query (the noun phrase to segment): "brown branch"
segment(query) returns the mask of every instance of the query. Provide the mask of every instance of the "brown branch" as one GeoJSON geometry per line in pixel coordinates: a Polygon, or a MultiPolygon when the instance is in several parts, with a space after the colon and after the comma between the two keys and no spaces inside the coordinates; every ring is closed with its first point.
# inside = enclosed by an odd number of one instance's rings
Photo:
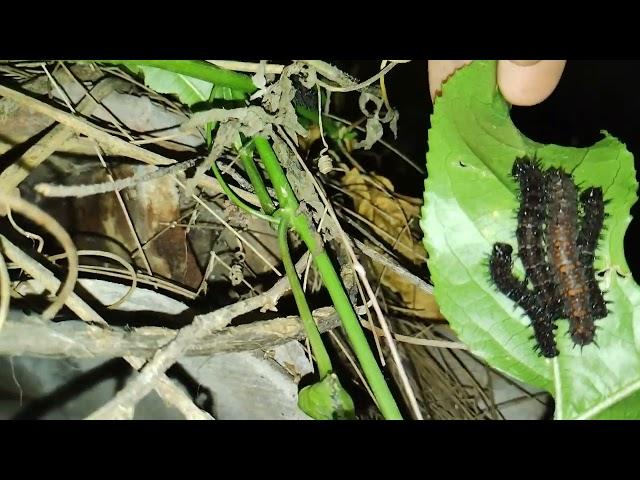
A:
{"type": "MultiPolygon", "coordinates": [[[[79,321],[72,320],[56,323],[42,322],[38,316],[25,314],[14,309],[0,334],[0,354],[9,356],[24,355],[34,357],[61,358],[122,357],[128,356],[149,357],[177,337],[177,331],[158,327],[144,327],[128,330],[116,327],[102,328],[79,321]]],[[[301,340],[305,338],[305,333],[298,316],[290,316],[227,328],[201,337],[184,351],[185,356],[209,356],[217,354],[247,351],[278,346],[293,340],[301,340]]],[[[338,326],[340,320],[332,306],[314,310],[313,315],[320,331],[325,332],[338,326]]]]}
{"type": "MultiPolygon", "coordinates": [[[[26,254],[0,234],[0,243],[3,253],[51,292],[57,291],[61,282],[48,269],[26,254]]],[[[211,419],[210,415],[195,406],[185,392],[176,385],[163,373],[159,378],[159,382],[155,387],[157,392],[164,401],[178,409],[188,418],[211,419]]],[[[66,299],[66,305],[85,322],[94,322],[103,325],[107,325],[104,319],[74,292],[66,299]]],[[[136,357],[128,356],[124,359],[138,370],[145,360],[136,357]]]]}
{"type": "MultiPolygon", "coordinates": [[[[0,189],[10,191],[17,186],[40,164],[74,136],[74,130],[64,125],[57,125],[23,154],[20,159],[5,169],[0,175],[0,189]]],[[[91,115],[99,105],[95,102],[99,102],[121,85],[127,84],[120,80],[109,78],[98,83],[84,99],[78,105],[77,110],[87,116],[91,115]]]]}
{"type": "Polygon", "coordinates": [[[288,277],[282,277],[269,291],[208,313],[196,316],[192,323],[181,329],[174,338],[166,346],[159,350],[134,379],[112,399],[86,418],[92,420],[120,418],[124,413],[129,412],[134,405],[143,398],[153,389],[158,377],[174,364],[186,351],[202,337],[226,327],[234,318],[262,307],[275,305],[274,298],[278,298],[289,289],[288,277]]]}
{"type": "Polygon", "coordinates": [[[18,103],[34,111],[48,116],[79,133],[83,134],[95,140],[106,147],[110,154],[122,156],[138,160],[151,165],[170,165],[176,163],[176,161],[162,156],[127,142],[121,139],[103,131],[93,126],[81,118],[65,112],[32,97],[2,85],[0,85],[0,95],[9,98],[18,103]]]}

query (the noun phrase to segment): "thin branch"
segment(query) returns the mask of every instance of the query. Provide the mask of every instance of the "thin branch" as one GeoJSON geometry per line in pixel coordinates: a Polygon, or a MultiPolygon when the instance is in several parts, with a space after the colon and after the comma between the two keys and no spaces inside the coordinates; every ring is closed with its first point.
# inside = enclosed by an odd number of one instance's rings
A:
{"type": "MultiPolygon", "coordinates": [[[[60,282],[49,270],[23,252],[0,234],[0,244],[5,255],[22,268],[48,290],[53,292],[59,288],[60,282]]],[[[76,294],[72,293],[66,301],[67,306],[84,322],[93,322],[107,327],[107,322],[92,308],[76,294]]],[[[161,385],[157,391],[163,400],[184,412],[183,408],[187,397],[186,393],[177,386],[163,374],[159,378],[161,385]]],[[[195,405],[184,415],[194,418],[198,416],[202,418],[211,418],[206,412],[197,413],[195,409],[199,410],[195,405]]],[[[134,364],[138,364],[138,361],[128,355],[125,359],[136,368],[134,364]]]]}
{"type": "MultiPolygon", "coordinates": [[[[176,338],[176,330],[154,327],[142,327],[129,330],[117,327],[102,328],[75,320],[43,323],[37,314],[27,315],[17,310],[10,310],[9,318],[0,334],[0,355],[14,356],[19,355],[49,358],[69,358],[120,357],[131,356],[147,358],[176,338]]],[[[278,346],[294,340],[303,340],[305,336],[304,329],[298,316],[289,316],[231,327],[203,336],[186,349],[184,356],[209,356],[225,353],[249,351],[278,346]]],[[[323,307],[313,311],[313,317],[321,332],[326,332],[340,325],[338,316],[332,307],[323,307]]]]}
{"type": "MultiPolygon", "coordinates": [[[[132,294],[136,288],[138,280],[136,272],[132,265],[119,256],[115,254],[106,251],[90,250],[78,250],[77,252],[78,256],[97,256],[111,259],[121,264],[129,274],[132,282],[127,292],[118,300],[110,305],[106,305],[106,308],[113,309],[125,302],[132,294]]],[[[58,255],[49,256],[48,259],[53,262],[59,259],[66,258],[66,254],[60,254],[58,255]]]]}
{"type": "Polygon", "coordinates": [[[174,174],[192,167],[197,163],[199,159],[192,159],[168,167],[159,169],[153,166],[145,167],[144,170],[129,177],[95,184],[73,185],[62,185],[47,183],[40,183],[35,186],[35,191],[43,196],[59,198],[68,197],[78,198],[122,190],[126,188],[130,188],[142,183],[158,179],[169,174],[174,174]]]}
{"type": "MultiPolygon", "coordinates": [[[[250,73],[256,73],[262,67],[260,63],[219,60],[205,60],[208,62],[219,67],[231,70],[250,73]]],[[[273,64],[267,64],[263,66],[266,74],[274,74],[278,75],[282,73],[285,65],[273,64]]]]}
{"type": "Polygon", "coordinates": [[[12,197],[0,191],[0,204],[4,204],[9,208],[25,216],[38,225],[42,227],[50,233],[60,244],[68,257],[68,270],[66,278],[56,298],[47,308],[43,313],[43,317],[47,319],[52,319],[63,306],[66,300],[72,292],[78,275],[78,258],[76,249],[71,238],[64,228],[52,217],[37,207],[18,197],[12,197]]]}
{"type": "MultiPolygon", "coordinates": [[[[9,191],[20,184],[32,171],[65,143],[73,137],[74,130],[64,125],[57,125],[23,154],[19,160],[6,168],[0,175],[0,189],[9,191]]],[[[125,82],[116,79],[110,78],[102,81],[92,90],[90,95],[84,98],[78,105],[78,110],[85,115],[91,115],[96,109],[96,100],[100,101],[125,82]]]]}
{"type": "Polygon", "coordinates": [[[185,352],[203,336],[222,329],[232,322],[234,318],[262,307],[274,306],[273,298],[281,296],[289,287],[288,279],[284,276],[267,292],[205,314],[196,316],[191,324],[181,329],[172,341],[156,353],[136,377],[111,400],[86,418],[92,420],[118,418],[120,412],[128,410],[149,393],[153,389],[158,377],[174,364],[185,352]]]}
{"type": "Polygon", "coordinates": [[[357,239],[354,239],[354,243],[360,251],[375,262],[380,264],[397,274],[401,276],[409,283],[426,293],[432,295],[434,287],[410,272],[399,264],[392,258],[368,246],[357,239]]]}
{"type": "Polygon", "coordinates": [[[0,332],[2,329],[9,314],[10,294],[10,278],[8,272],[6,263],[3,255],[0,252],[0,332]]]}
{"type": "Polygon", "coordinates": [[[393,68],[399,64],[392,61],[389,65],[371,77],[367,80],[358,84],[349,86],[339,87],[329,85],[319,79],[317,80],[318,84],[324,88],[328,91],[333,92],[339,92],[344,93],[363,89],[368,86],[372,84],[385,75],[393,68]]]}
{"type": "Polygon", "coordinates": [[[129,143],[119,138],[109,134],[99,129],[80,118],[56,108],[34,98],[2,85],[0,85],[0,95],[9,98],[33,111],[43,114],[67,126],[75,131],[93,139],[105,146],[107,151],[112,155],[118,155],[138,160],[151,165],[170,165],[176,163],[176,161],[162,156],[129,143]]]}

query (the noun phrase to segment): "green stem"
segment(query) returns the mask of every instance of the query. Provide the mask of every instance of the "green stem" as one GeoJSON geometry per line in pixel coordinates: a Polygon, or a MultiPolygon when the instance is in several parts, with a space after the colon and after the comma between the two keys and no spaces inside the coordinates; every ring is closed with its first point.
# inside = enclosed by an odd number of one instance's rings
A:
{"type": "Polygon", "coordinates": [[[173,72],[212,83],[216,86],[224,86],[251,94],[255,92],[257,88],[253,83],[251,77],[237,72],[220,68],[206,62],[198,60],[96,60],[100,63],[120,64],[127,66],[149,66],[173,72]]]}
{"type": "Polygon", "coordinates": [[[227,184],[217,166],[216,161],[213,161],[211,165],[215,176],[224,192],[235,205],[248,213],[271,223],[277,224],[279,223],[279,219],[267,214],[261,212],[249,206],[235,194],[227,184]]]}
{"type": "Polygon", "coordinates": [[[246,148],[242,148],[240,151],[240,157],[246,172],[247,172],[250,181],[254,188],[255,193],[259,200],[263,211],[268,215],[272,215],[276,209],[263,181],[260,173],[253,159],[252,151],[246,148]]]}
{"type": "Polygon", "coordinates": [[[296,197],[276,156],[267,139],[260,136],[255,136],[254,142],[270,179],[275,190],[276,196],[280,204],[281,209],[289,208],[295,211],[300,207],[296,197]]]}
{"type": "Polygon", "coordinates": [[[341,320],[348,337],[382,413],[388,419],[402,419],[401,414],[368,343],[361,326],[341,281],[323,247],[321,239],[306,217],[298,212],[299,204],[282,168],[267,139],[263,137],[254,137],[255,144],[273,185],[281,208],[282,222],[286,217],[306,245],[313,257],[324,284],[328,291],[341,320]]]}
{"type": "Polygon", "coordinates": [[[332,367],[329,355],[324,345],[308,304],[289,251],[288,238],[287,238],[289,222],[285,215],[281,220],[278,229],[278,240],[284,266],[299,313],[302,322],[314,356],[318,367],[320,380],[324,379],[332,371],[332,367]]]}

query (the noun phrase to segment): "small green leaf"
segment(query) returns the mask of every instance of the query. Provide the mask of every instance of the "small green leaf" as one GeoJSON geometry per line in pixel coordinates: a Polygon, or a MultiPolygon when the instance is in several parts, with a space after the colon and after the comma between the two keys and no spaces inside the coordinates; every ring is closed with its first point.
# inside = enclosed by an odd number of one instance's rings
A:
{"type": "MultiPolygon", "coordinates": [[[[556,418],[640,418],[640,289],[633,279],[625,259],[623,245],[625,232],[631,220],[630,209],[637,199],[637,185],[633,157],[621,142],[605,132],[604,138],[588,149],[539,144],[523,136],[511,121],[508,105],[496,87],[496,61],[474,61],[447,81],[435,105],[429,133],[428,174],[421,225],[437,302],[453,328],[474,353],[496,368],[522,381],[547,390],[556,398],[556,418]],[[568,322],[561,320],[556,335],[560,355],[554,360],[541,359],[533,350],[532,330],[524,312],[495,288],[489,280],[488,259],[494,242],[507,242],[516,247],[517,184],[509,177],[514,160],[524,154],[537,157],[544,167],[559,166],[572,173],[579,187],[601,186],[608,204],[603,237],[599,244],[595,269],[605,273],[599,281],[612,312],[598,323],[597,344],[575,349],[567,334],[568,322]]],[[[518,260],[515,267],[522,276],[522,266],[518,260]]]]}
{"type": "Polygon", "coordinates": [[[353,400],[341,385],[337,376],[333,373],[328,375],[318,383],[306,387],[300,390],[298,404],[302,411],[311,417],[317,420],[355,419],[353,400]]]}
{"type": "Polygon", "coordinates": [[[214,84],[208,82],[154,67],[144,66],[140,66],[139,69],[144,75],[145,85],[159,93],[177,95],[181,102],[190,107],[195,104],[208,101],[214,84]]]}
{"type": "Polygon", "coordinates": [[[180,101],[190,107],[196,104],[216,99],[231,100],[244,100],[248,94],[256,90],[250,77],[234,72],[221,69],[205,62],[176,60],[169,61],[141,60],[120,60],[116,61],[101,62],[118,64],[128,68],[132,73],[144,75],[145,85],[159,93],[176,95],[180,101]]]}

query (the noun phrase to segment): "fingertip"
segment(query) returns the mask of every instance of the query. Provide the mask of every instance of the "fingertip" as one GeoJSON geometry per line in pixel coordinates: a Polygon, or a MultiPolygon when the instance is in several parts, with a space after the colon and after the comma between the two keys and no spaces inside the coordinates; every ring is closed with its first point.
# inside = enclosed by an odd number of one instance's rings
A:
{"type": "Polygon", "coordinates": [[[520,106],[530,106],[538,104],[548,98],[558,85],[566,64],[566,60],[543,60],[539,61],[526,61],[498,61],[498,84],[502,94],[509,103],[520,106]]]}

